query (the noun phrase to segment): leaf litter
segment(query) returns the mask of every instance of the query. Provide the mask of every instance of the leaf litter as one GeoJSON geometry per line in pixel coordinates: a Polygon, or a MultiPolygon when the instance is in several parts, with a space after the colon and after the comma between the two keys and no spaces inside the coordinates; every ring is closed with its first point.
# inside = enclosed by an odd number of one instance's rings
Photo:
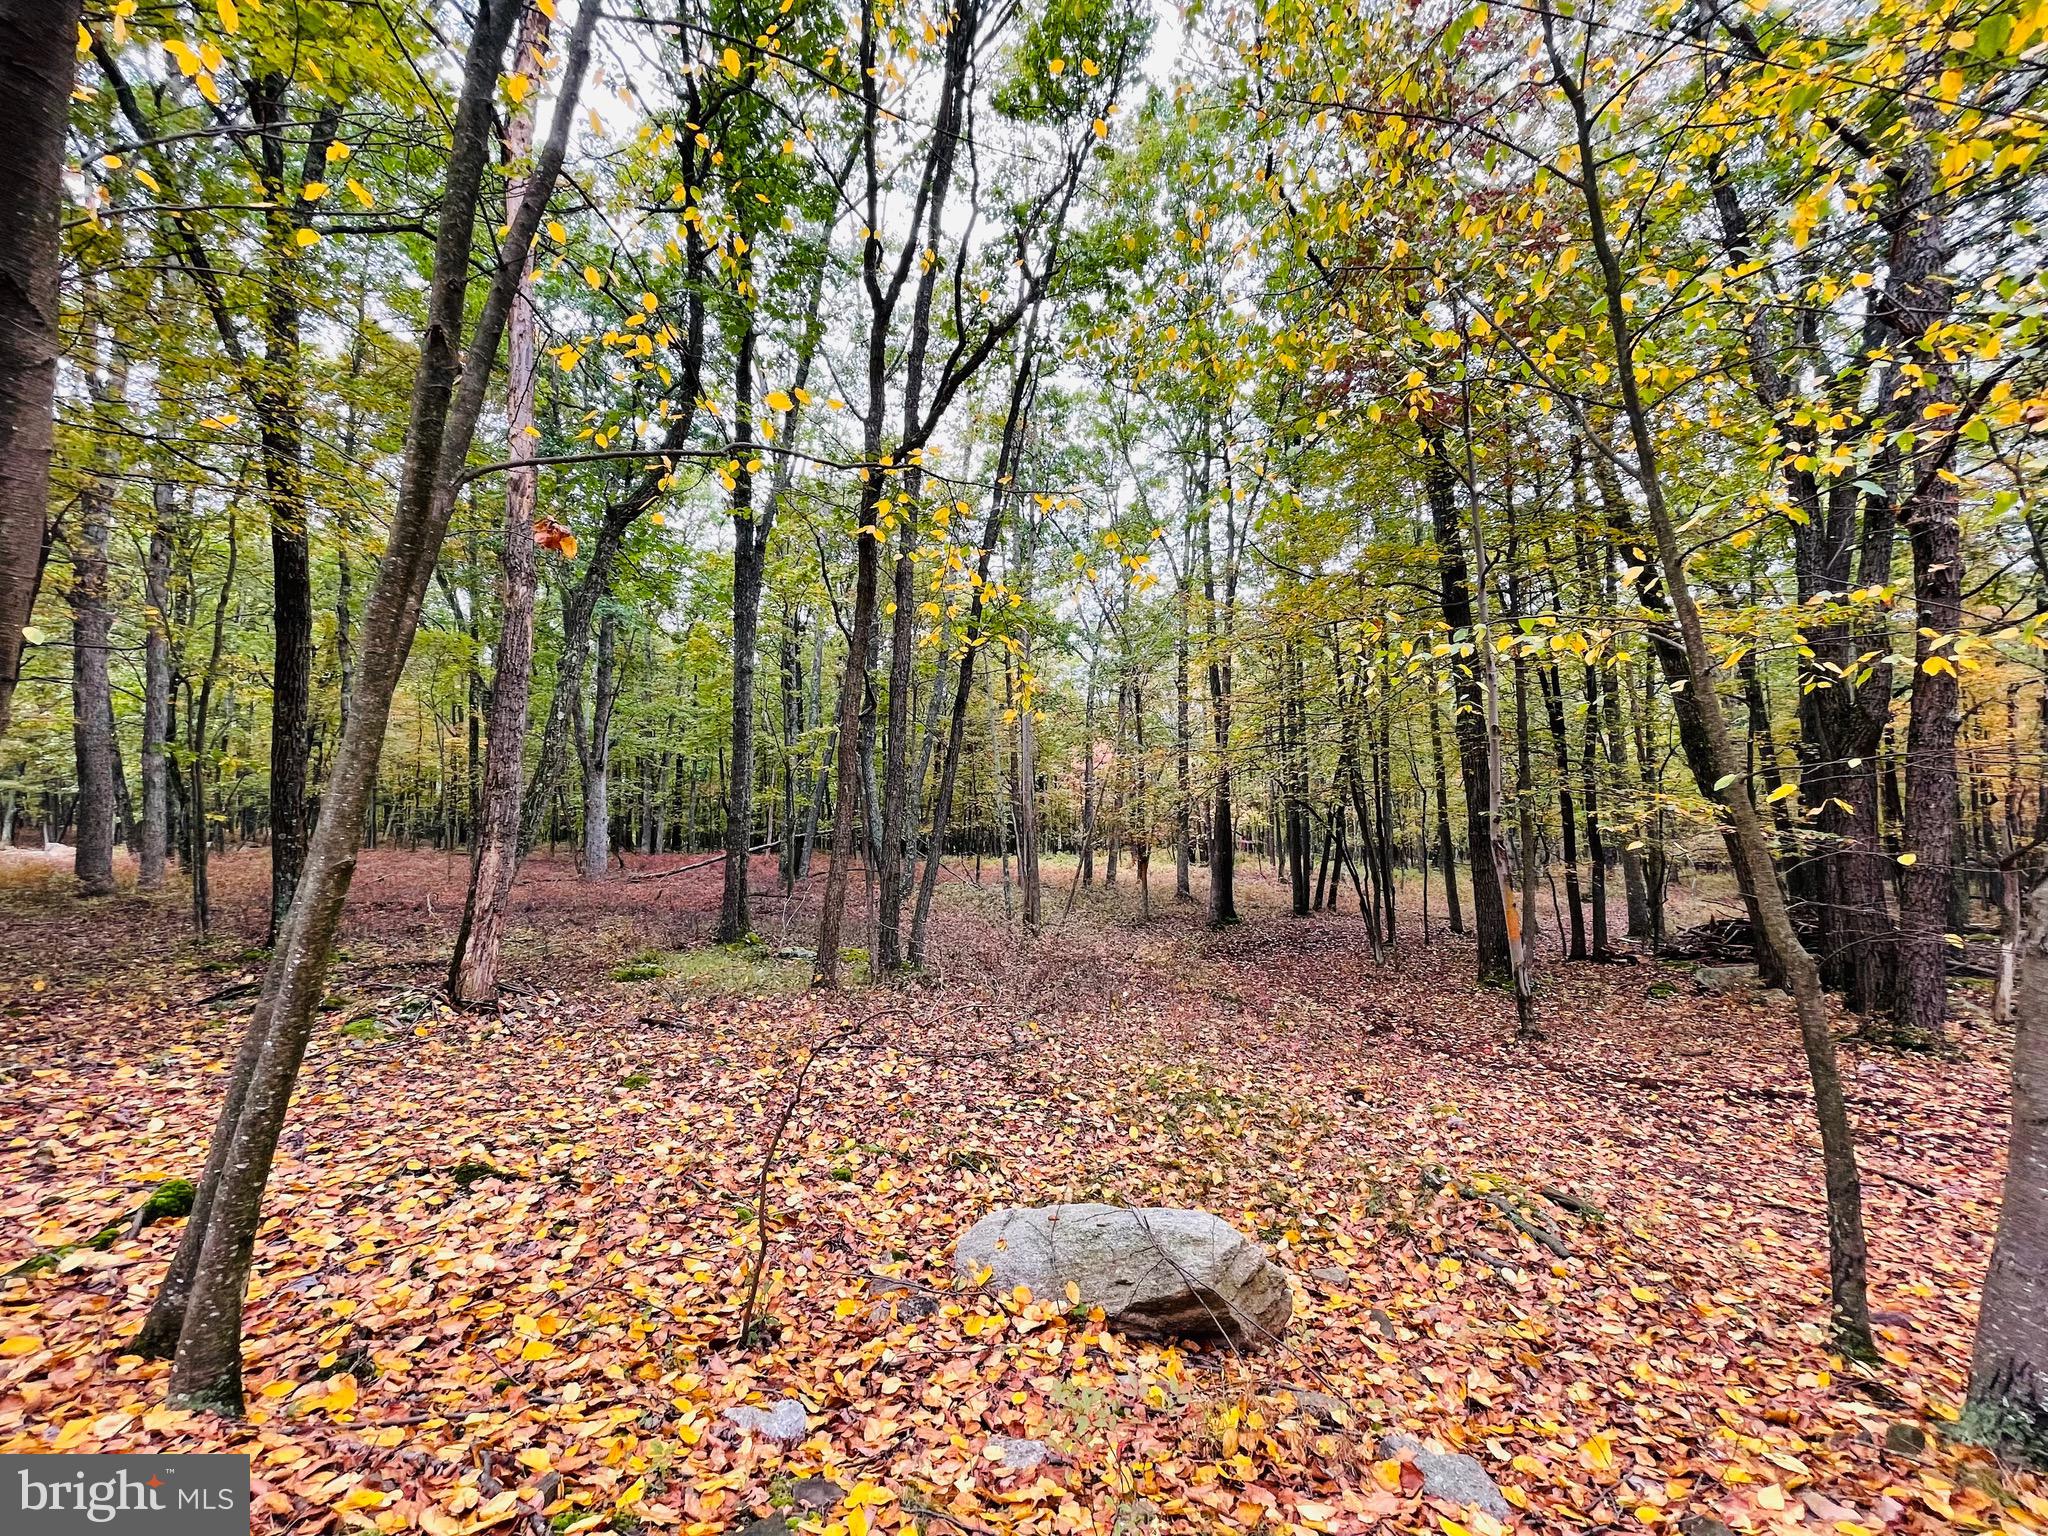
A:
{"type": "Polygon", "coordinates": [[[57,1256],[0,1284],[0,1451],[238,1450],[252,1455],[258,1530],[720,1533],[771,1516],[825,1536],[891,1531],[1015,1532],[1652,1530],[1770,1532],[2038,1531],[2048,1519],[2041,1487],[1938,1438],[1960,1400],[2001,1175],[2009,1036],[1973,1022],[1952,1059],[1844,1049],[1865,1174],[1882,1363],[1859,1369],[1828,1353],[1819,1159],[1789,1011],[1772,994],[1698,994],[1662,965],[1546,967],[1543,1041],[1514,1044],[1512,999],[1471,984],[1469,948],[1440,934],[1375,965],[1353,917],[1286,917],[1276,888],[1248,880],[1250,920],[1216,936],[1167,899],[1143,925],[1122,892],[1099,894],[1022,956],[1004,936],[993,889],[949,888],[935,983],[818,997],[771,984],[758,997],[611,975],[651,942],[698,943],[715,911],[717,871],[648,886],[526,882],[507,999],[491,1014],[428,1002],[451,876],[437,857],[369,855],[364,891],[273,1174],[247,1314],[245,1422],[165,1409],[162,1366],[122,1352],[177,1237],[175,1220],[82,1247],[198,1161],[259,956],[190,948],[170,907],[129,901],[83,935],[69,900],[12,898],[0,1199],[0,1269],[57,1256]],[[1246,1354],[1122,1338],[1062,1298],[988,1294],[951,1277],[952,1240],[989,1209],[1066,1200],[1206,1207],[1263,1239],[1295,1278],[1296,1317],[1282,1346],[1246,1354]],[[1413,1450],[1379,1454],[1390,1431],[1476,1458],[1514,1509],[1510,1521],[1429,1496],[1413,1450]],[[792,1447],[738,1430],[728,1410],[798,1403],[808,1434],[792,1447]],[[747,1348],[736,1340],[765,1218],[769,1252],[747,1348]],[[761,1152],[787,1113],[764,1189],[761,1152]]]}

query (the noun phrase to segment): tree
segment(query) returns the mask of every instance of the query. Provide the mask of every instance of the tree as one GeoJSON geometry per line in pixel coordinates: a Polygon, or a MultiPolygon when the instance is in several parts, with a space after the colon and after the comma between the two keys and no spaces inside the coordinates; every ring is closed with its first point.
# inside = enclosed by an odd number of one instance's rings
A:
{"type": "Polygon", "coordinates": [[[449,147],[418,373],[410,402],[402,480],[387,545],[364,616],[361,661],[337,761],[309,853],[306,879],[266,975],[261,1000],[238,1052],[187,1232],[136,1346],[160,1352],[176,1341],[169,1391],[175,1404],[229,1413],[241,1410],[240,1316],[264,1188],[332,957],[334,937],[353,871],[392,700],[450,515],[503,330],[543,209],[559,174],[598,11],[582,8],[572,32],[551,131],[494,267],[468,344],[462,342],[472,244],[488,147],[492,99],[518,8],[508,0],[486,1],[468,42],[449,147]]]}
{"type": "Polygon", "coordinates": [[[10,62],[10,85],[0,112],[0,134],[11,149],[0,165],[0,249],[7,250],[12,269],[0,286],[0,737],[6,734],[21,667],[23,645],[44,563],[58,359],[59,226],[67,115],[73,87],[80,8],[77,0],[5,0],[0,5],[0,54],[10,62]]]}

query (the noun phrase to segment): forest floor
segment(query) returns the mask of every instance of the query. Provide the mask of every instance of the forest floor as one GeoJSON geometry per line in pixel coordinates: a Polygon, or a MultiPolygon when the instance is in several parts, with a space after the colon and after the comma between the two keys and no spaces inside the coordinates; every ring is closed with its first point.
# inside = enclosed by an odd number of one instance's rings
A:
{"type": "MultiPolygon", "coordinates": [[[[1512,999],[1473,986],[1468,943],[1416,928],[1375,964],[1354,911],[1291,919],[1275,884],[1247,879],[1241,927],[1208,934],[1156,864],[1149,922],[1130,887],[1088,893],[1027,951],[1007,938],[996,880],[946,887],[929,983],[816,997],[769,901],[755,951],[707,950],[719,869],[670,856],[593,887],[547,860],[529,866],[497,1011],[454,1013],[435,994],[466,871],[461,857],[382,851],[364,856],[335,980],[273,1176],[247,1313],[248,1420],[232,1425],[163,1408],[164,1367],[123,1353],[179,1226],[77,1248],[201,1158],[226,1060],[260,974],[261,855],[219,862],[221,938],[195,947],[179,900],[121,896],[87,907],[23,864],[0,872],[0,1267],[55,1260],[0,1284],[0,1450],[238,1450],[252,1454],[261,1529],[723,1532],[788,1503],[791,1477],[828,1476],[852,1497],[811,1520],[835,1536],[902,1527],[944,1532],[1425,1530],[1497,1536],[1499,1521],[1428,1501],[1377,1438],[1400,1427],[1481,1460],[1530,1529],[1901,1531],[2048,1528],[2041,1487],[1912,1431],[1950,1419],[1960,1396],[2002,1172],[2008,1041],[1966,997],[1952,1054],[1904,1057],[1845,1043],[1844,1070],[1861,1143],[1883,1363],[1866,1373],[1828,1356],[1819,1156],[1790,1008],[1774,994],[1708,993],[1666,964],[1544,966],[1541,1042],[1514,1044],[1512,999]],[[1283,1346],[1245,1355],[1131,1342],[1040,1303],[953,1287],[952,1241],[993,1207],[1084,1199],[1207,1207],[1268,1241],[1296,1281],[1296,1316],[1283,1346]],[[757,1237],[763,1151],[808,1057],[816,1055],[765,1183],[773,1240],[761,1303],[773,1340],[734,1347],[757,1237]],[[723,1422],[728,1407],[787,1396],[809,1408],[810,1438],[787,1453],[723,1422]],[[922,1318],[872,1302],[891,1279],[948,1293],[922,1318]],[[989,1442],[1005,1435],[1049,1441],[1054,1459],[1017,1474],[989,1442]],[[1503,1206],[1556,1239],[1561,1258],[1509,1222],[1503,1206]]],[[[1048,915],[1067,900],[1064,868],[1049,878],[1048,915]]]]}

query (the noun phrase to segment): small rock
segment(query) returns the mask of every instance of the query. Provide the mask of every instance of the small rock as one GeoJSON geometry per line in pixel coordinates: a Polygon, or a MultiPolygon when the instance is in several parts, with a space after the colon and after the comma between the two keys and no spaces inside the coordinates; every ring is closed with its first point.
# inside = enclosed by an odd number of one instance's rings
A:
{"type": "Polygon", "coordinates": [[[1368,1316],[1387,1340],[1396,1341],[1398,1336],[1395,1323],[1390,1314],[1380,1307],[1374,1307],[1369,1310],[1368,1316]]]}
{"type": "Polygon", "coordinates": [[[752,1520],[733,1529],[732,1536],[796,1536],[786,1518],[780,1514],[752,1520]]]}
{"type": "Polygon", "coordinates": [[[1681,1536],[1735,1536],[1731,1528],[1722,1521],[1709,1515],[1694,1513],[1682,1517],[1678,1526],[1681,1536]]]}
{"type": "Polygon", "coordinates": [[[1331,1286],[1340,1287],[1348,1284],[1350,1277],[1348,1271],[1338,1266],[1330,1265],[1313,1268],[1309,1271],[1310,1276],[1331,1286]]]}
{"type": "Polygon", "coordinates": [[[877,1292],[864,1309],[864,1317],[869,1326],[884,1327],[894,1322],[915,1322],[935,1314],[939,1306],[938,1300],[928,1292],[896,1284],[877,1292]]]}
{"type": "Polygon", "coordinates": [[[1467,1506],[1476,1506],[1504,1521],[1513,1517],[1513,1510],[1483,1466],[1470,1456],[1433,1450],[1413,1436],[1398,1431],[1382,1437],[1377,1452],[1381,1459],[1395,1458],[1405,1450],[1423,1478],[1423,1491],[1427,1496],[1467,1506]]]}
{"type": "Polygon", "coordinates": [[[765,1409],[752,1405],[739,1405],[727,1410],[722,1417],[743,1431],[788,1446],[801,1443],[808,1435],[807,1413],[802,1404],[793,1399],[784,1398],[773,1403],[765,1409]]]}
{"type": "Polygon", "coordinates": [[[1913,1319],[1910,1314],[1894,1310],[1872,1309],[1869,1316],[1873,1323],[1881,1326],[1904,1327],[1912,1327],[1913,1319]]]}
{"type": "Polygon", "coordinates": [[[1759,973],[1753,965],[1730,965],[1726,966],[1701,966],[1694,971],[1693,979],[1699,991],[1711,993],[1726,993],[1752,989],[1760,985],[1759,973]]]}
{"type": "Polygon", "coordinates": [[[1027,1472],[1035,1470],[1051,1457],[1051,1448],[1043,1441],[1028,1438],[992,1437],[988,1443],[989,1447],[997,1451],[1004,1471],[1027,1472]]]}
{"type": "Polygon", "coordinates": [[[1884,1436],[1884,1449],[1900,1455],[1918,1456],[1927,1454],[1931,1448],[1931,1438],[1925,1429],[1916,1424],[1900,1422],[1888,1425],[1884,1436]]]}
{"type": "Polygon", "coordinates": [[[1319,1391],[1290,1389],[1297,1409],[1303,1414],[1333,1427],[1342,1427],[1350,1423],[1353,1416],[1348,1406],[1334,1395],[1319,1391]]]}
{"type": "Polygon", "coordinates": [[[807,1477],[796,1481],[789,1490],[793,1506],[807,1511],[822,1512],[830,1510],[845,1496],[846,1490],[824,1477],[807,1477]]]}

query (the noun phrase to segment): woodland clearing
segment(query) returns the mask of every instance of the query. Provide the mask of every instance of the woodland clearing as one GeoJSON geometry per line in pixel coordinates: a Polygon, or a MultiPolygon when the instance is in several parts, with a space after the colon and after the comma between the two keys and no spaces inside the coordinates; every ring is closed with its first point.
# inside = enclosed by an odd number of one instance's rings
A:
{"type": "MultiPolygon", "coordinates": [[[[947,890],[927,981],[820,995],[779,985],[784,961],[704,948],[720,897],[718,868],[580,884],[536,857],[518,892],[498,1009],[458,1013],[432,995],[466,872],[459,858],[368,852],[267,1204],[246,1313],[249,1416],[241,1423],[164,1408],[161,1364],[124,1354],[178,1226],[76,1248],[201,1161],[225,1060],[258,981],[267,871],[259,854],[222,860],[220,937],[195,947],[174,900],[127,895],[88,905],[18,869],[8,893],[0,1265],[61,1255],[0,1288],[0,1450],[243,1450],[253,1455],[260,1529],[723,1531],[787,1505],[792,1477],[825,1476],[851,1495],[819,1528],[1013,1531],[1495,1529],[1491,1518],[1422,1499],[1413,1469],[1374,1456],[1380,1431],[1403,1428],[1482,1461],[1530,1529],[1841,1530],[2030,1529],[2048,1515],[2038,1484],[1912,1431],[1957,1412],[2000,1189],[2010,1038],[1963,996],[1959,1047],[1940,1057],[1841,1046],[1867,1184],[1880,1363],[1867,1373],[1830,1356],[1819,1162],[1790,1004],[1774,993],[1700,993],[1683,968],[1649,962],[1548,969],[1543,1040],[1516,1042],[1513,995],[1473,985],[1469,941],[1405,926],[1395,955],[1376,966],[1355,915],[1286,916],[1284,886],[1239,874],[1251,922],[1217,934],[1167,899],[1141,924],[1134,890],[1087,891],[1072,915],[1020,951],[1005,940],[994,865],[947,890]],[[1203,1206],[1269,1242],[1298,1284],[1286,1346],[1243,1356],[1123,1340],[1047,1299],[955,1291],[947,1260],[956,1234],[994,1206],[1077,1200],[1203,1206]],[[804,1056],[823,1042],[768,1175],[767,1337],[733,1346],[757,1241],[762,1154],[804,1056]],[[788,1396],[809,1408],[810,1438],[786,1453],[721,1421],[730,1406],[788,1396]],[[990,1439],[1043,1438],[1056,1455],[1033,1472],[1005,1472],[990,1439]],[[893,1283],[938,1309],[873,1304],[893,1283]]],[[[692,861],[634,861],[635,876],[692,861]]]]}

